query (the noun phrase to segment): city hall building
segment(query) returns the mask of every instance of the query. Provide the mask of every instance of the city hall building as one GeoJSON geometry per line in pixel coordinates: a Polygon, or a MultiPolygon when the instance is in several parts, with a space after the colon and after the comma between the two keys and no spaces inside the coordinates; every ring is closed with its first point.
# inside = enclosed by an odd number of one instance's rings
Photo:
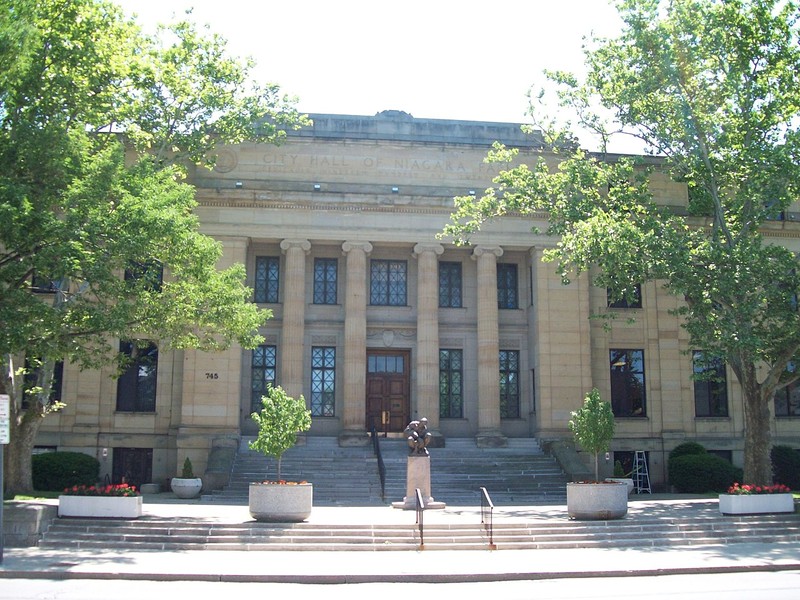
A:
{"type": "MultiPolygon", "coordinates": [[[[566,422],[593,386],[612,404],[617,424],[612,457],[629,461],[635,451],[646,452],[653,486],[664,485],[666,456],[679,443],[692,439],[742,465],[744,417],[740,390],[731,372],[719,365],[720,381],[693,381],[693,350],[672,311],[680,302],[655,283],[643,284],[636,301],[609,306],[607,289],[592,286],[586,273],[566,286],[541,255],[557,241],[544,235],[547,215],[509,216],[487,225],[467,246],[457,246],[438,235],[450,220],[454,196],[482,193],[502,166],[483,162],[495,140],[520,149],[519,161],[534,162],[540,157],[540,139],[522,133],[518,124],[418,119],[397,110],[371,116],[311,115],[314,125],[290,134],[281,146],[246,144],[222,148],[215,169],[192,171],[202,231],[223,244],[223,264],[244,263],[256,303],[274,314],[260,330],[265,342],[253,351],[235,347],[225,352],[161,351],[153,344],[119,380],[111,369],[83,372],[66,364],[57,385],[66,409],[46,419],[36,442],[40,449],[78,450],[99,457],[103,475],[136,483],[161,482],[177,474],[186,455],[192,459],[196,474],[203,476],[215,447],[230,447],[256,432],[250,417],[269,383],[283,386],[293,396],[304,395],[313,418],[309,436],[336,437],[341,445],[367,444],[370,431],[399,435],[410,420],[426,417],[439,445],[451,438],[472,438],[478,446],[502,446],[511,438],[535,438],[543,442],[571,439],[566,422]],[[609,325],[589,317],[607,309],[620,314],[609,325]]],[[[800,427],[800,389],[781,391],[772,408],[774,442],[797,445],[800,427]]],[[[653,168],[652,189],[657,202],[685,215],[687,187],[671,180],[656,158],[646,158],[653,168]]],[[[765,224],[765,236],[800,252],[800,226],[789,213],[765,224]]]]}

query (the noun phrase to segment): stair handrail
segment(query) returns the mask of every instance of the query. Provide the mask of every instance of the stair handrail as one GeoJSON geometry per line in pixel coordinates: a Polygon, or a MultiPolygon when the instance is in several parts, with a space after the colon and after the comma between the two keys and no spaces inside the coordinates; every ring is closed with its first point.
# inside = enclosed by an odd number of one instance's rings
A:
{"type": "Polygon", "coordinates": [[[493,541],[493,512],[494,506],[487,490],[485,487],[480,487],[481,501],[480,503],[481,507],[481,523],[487,532],[489,539],[489,548],[493,550],[497,548],[493,541]]]}
{"type": "Polygon", "coordinates": [[[415,488],[416,508],[416,521],[419,531],[420,539],[419,550],[424,550],[424,533],[423,514],[425,509],[425,505],[420,488],[415,488]]]}
{"type": "Polygon", "coordinates": [[[385,493],[386,469],[380,446],[379,436],[377,434],[374,424],[371,429],[371,434],[374,452],[376,457],[379,477],[381,488],[381,500],[385,503],[385,493]]]}

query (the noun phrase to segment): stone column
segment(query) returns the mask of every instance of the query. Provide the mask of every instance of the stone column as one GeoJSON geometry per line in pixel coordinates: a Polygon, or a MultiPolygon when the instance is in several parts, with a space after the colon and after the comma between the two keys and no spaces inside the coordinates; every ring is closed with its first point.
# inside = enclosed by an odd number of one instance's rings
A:
{"type": "Polygon", "coordinates": [[[417,314],[416,393],[418,418],[426,417],[432,437],[430,445],[434,447],[443,445],[443,440],[439,431],[439,360],[438,301],[438,257],[445,250],[441,244],[421,243],[414,246],[414,254],[418,260],[417,295],[417,314]]]}
{"type": "Polygon", "coordinates": [[[491,247],[475,247],[473,257],[477,262],[477,312],[478,316],[477,331],[478,357],[478,432],[476,438],[477,445],[483,447],[505,446],[507,442],[500,430],[499,367],[499,342],[497,286],[497,258],[503,255],[503,249],[497,246],[491,247]]]}
{"type": "Polygon", "coordinates": [[[297,239],[286,239],[281,242],[280,246],[286,256],[285,267],[285,290],[283,296],[282,312],[281,355],[281,367],[279,383],[290,396],[297,397],[302,394],[304,377],[303,370],[304,313],[306,301],[305,296],[305,261],[311,247],[309,240],[297,239]]]}
{"type": "Polygon", "coordinates": [[[348,241],[343,244],[342,249],[346,256],[346,272],[344,344],[344,397],[342,419],[342,431],[339,437],[340,446],[365,445],[370,442],[366,429],[366,317],[367,295],[367,256],[372,250],[372,245],[368,242],[348,241]]]}

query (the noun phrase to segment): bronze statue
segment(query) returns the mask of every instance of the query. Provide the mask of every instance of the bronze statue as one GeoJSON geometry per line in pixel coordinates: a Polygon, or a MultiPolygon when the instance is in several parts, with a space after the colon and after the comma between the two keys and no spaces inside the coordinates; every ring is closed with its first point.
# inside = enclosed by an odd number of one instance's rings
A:
{"type": "Polygon", "coordinates": [[[407,426],[404,431],[410,450],[409,455],[429,456],[427,446],[432,436],[427,427],[428,422],[427,418],[421,418],[423,419],[411,421],[407,426]]]}

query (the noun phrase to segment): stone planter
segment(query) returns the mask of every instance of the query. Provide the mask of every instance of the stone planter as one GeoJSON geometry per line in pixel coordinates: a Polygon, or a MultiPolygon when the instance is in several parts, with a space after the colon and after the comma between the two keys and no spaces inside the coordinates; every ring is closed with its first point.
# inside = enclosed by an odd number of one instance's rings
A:
{"type": "Polygon", "coordinates": [[[567,484],[567,503],[568,515],[571,519],[582,520],[606,520],[623,518],[627,513],[628,489],[627,484],[616,482],[574,482],[567,484]]]}
{"type": "Polygon", "coordinates": [[[735,515],[739,515],[773,513],[791,513],[795,511],[794,500],[792,493],[779,493],[777,494],[754,494],[750,495],[742,494],[733,494],[735,495],[723,494],[719,494],[719,510],[721,514],[735,515]]]}
{"type": "Polygon", "coordinates": [[[59,495],[58,516],[63,517],[115,518],[133,519],[138,518],[142,515],[142,496],[93,496],[59,495]]]}
{"type": "Polygon", "coordinates": [[[170,486],[172,491],[178,498],[185,499],[189,499],[197,497],[200,493],[202,489],[202,478],[176,478],[171,478],[170,486]]]}
{"type": "Polygon", "coordinates": [[[628,488],[628,495],[630,495],[634,488],[634,483],[632,478],[615,477],[605,478],[605,481],[610,481],[622,483],[626,484],[628,488]]]}
{"type": "Polygon", "coordinates": [[[308,518],[311,514],[313,499],[313,486],[309,483],[290,484],[256,483],[251,483],[249,487],[249,510],[252,517],[258,521],[279,522],[301,522],[308,518]]]}

